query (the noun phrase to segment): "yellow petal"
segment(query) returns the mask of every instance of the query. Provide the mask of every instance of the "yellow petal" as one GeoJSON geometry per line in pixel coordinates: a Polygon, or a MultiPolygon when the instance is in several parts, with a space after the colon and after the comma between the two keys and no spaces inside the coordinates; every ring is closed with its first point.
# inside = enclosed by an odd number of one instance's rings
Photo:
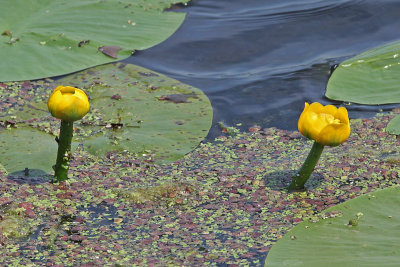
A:
{"type": "Polygon", "coordinates": [[[311,112],[307,111],[309,112],[304,113],[304,115],[302,119],[301,126],[302,131],[300,131],[302,134],[308,138],[315,140],[319,133],[326,124],[321,125],[321,121],[319,120],[318,115],[317,113],[311,112]]]}
{"type": "Polygon", "coordinates": [[[61,93],[64,94],[75,94],[76,91],[80,89],[78,89],[73,87],[67,86],[63,87],[60,90],[61,93]]]}
{"type": "Polygon", "coordinates": [[[342,143],[347,140],[350,134],[350,127],[349,125],[344,123],[339,123],[341,124],[331,124],[327,126],[323,129],[322,130],[319,135],[315,140],[317,142],[323,145],[334,146],[340,145],[342,143]]]}
{"type": "Polygon", "coordinates": [[[336,146],[345,141],[348,137],[350,133],[350,127],[347,109],[343,107],[337,108],[335,106],[331,105],[324,106],[317,102],[310,105],[307,102],[298,122],[298,128],[301,133],[308,138],[312,139],[324,145],[336,146]]]}
{"type": "Polygon", "coordinates": [[[298,121],[298,128],[299,132],[303,134],[304,136],[303,131],[303,122],[307,109],[308,111],[309,105],[306,101],[305,103],[305,106],[302,113],[301,113],[300,117],[298,121]]]}
{"type": "Polygon", "coordinates": [[[62,120],[69,121],[73,121],[81,119],[88,112],[90,108],[89,102],[87,97],[85,93],[80,89],[68,86],[58,86],[53,92],[50,96],[48,102],[48,108],[50,112],[53,116],[62,120]]]}
{"type": "Polygon", "coordinates": [[[65,86],[59,86],[52,92],[55,93],[62,90],[64,87],[65,86]]]}
{"type": "Polygon", "coordinates": [[[312,103],[308,109],[308,111],[317,113],[321,113],[321,112],[324,107],[323,105],[317,102],[313,102],[315,103],[312,103]]]}
{"type": "Polygon", "coordinates": [[[336,114],[335,113],[335,118],[339,119],[341,123],[344,123],[349,125],[349,118],[347,109],[344,107],[339,107],[339,108],[336,114]]]}
{"type": "Polygon", "coordinates": [[[335,114],[336,114],[338,110],[335,106],[331,105],[326,105],[328,106],[324,106],[321,111],[321,113],[329,114],[333,116],[335,116],[335,114]]]}

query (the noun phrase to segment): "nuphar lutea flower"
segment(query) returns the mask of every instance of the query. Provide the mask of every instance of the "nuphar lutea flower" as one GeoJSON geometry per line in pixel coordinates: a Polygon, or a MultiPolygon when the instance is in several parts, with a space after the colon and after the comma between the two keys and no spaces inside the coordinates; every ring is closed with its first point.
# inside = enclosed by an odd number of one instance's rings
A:
{"type": "Polygon", "coordinates": [[[51,114],[55,117],[64,121],[72,122],[80,119],[84,117],[89,110],[90,107],[87,95],[80,89],[68,86],[58,86],[53,92],[50,96],[48,100],[48,108],[51,114]]]}
{"type": "Polygon", "coordinates": [[[48,109],[53,116],[61,120],[60,133],[56,140],[58,144],[58,147],[56,163],[53,167],[54,171],[54,182],[60,182],[68,179],[68,171],[70,163],[71,151],[71,145],[73,134],[73,122],[82,118],[88,113],[90,107],[87,95],[80,89],[68,86],[58,86],[51,94],[48,100],[48,109]]]}
{"type": "Polygon", "coordinates": [[[316,102],[310,105],[305,102],[305,107],[298,121],[298,128],[301,134],[310,139],[314,140],[320,144],[330,146],[336,146],[346,141],[350,134],[350,126],[347,109],[343,107],[336,108],[335,106],[331,105],[324,106],[316,102]]]}
{"type": "Polygon", "coordinates": [[[290,190],[303,190],[306,182],[309,178],[315,167],[322,153],[324,146],[337,146],[344,142],[350,136],[350,126],[347,109],[343,107],[337,108],[335,106],[331,105],[324,106],[317,102],[311,104],[305,103],[305,107],[298,121],[298,128],[301,134],[315,141],[308,156],[297,174],[291,178],[292,180],[288,188],[290,190]]]}

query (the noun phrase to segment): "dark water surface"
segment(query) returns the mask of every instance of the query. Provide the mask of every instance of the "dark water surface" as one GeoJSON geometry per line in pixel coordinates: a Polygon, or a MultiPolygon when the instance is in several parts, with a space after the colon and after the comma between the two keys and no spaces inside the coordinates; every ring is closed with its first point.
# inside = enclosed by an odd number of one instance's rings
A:
{"type": "MultiPolygon", "coordinates": [[[[400,13],[400,1],[391,0],[291,0],[193,0],[188,6],[177,10],[189,13],[180,29],[170,38],[156,47],[137,53],[126,61],[157,71],[203,90],[211,100],[214,110],[214,126],[209,137],[217,135],[216,122],[223,121],[228,125],[243,124],[244,129],[256,124],[265,127],[275,126],[282,129],[295,130],[297,126],[297,119],[304,106],[304,101],[340,104],[324,98],[325,89],[331,66],[363,51],[399,38],[400,21],[398,17],[400,13]]],[[[348,109],[352,118],[370,116],[384,107],[349,105],[348,109]]],[[[385,105],[385,109],[392,108],[385,105]]]]}

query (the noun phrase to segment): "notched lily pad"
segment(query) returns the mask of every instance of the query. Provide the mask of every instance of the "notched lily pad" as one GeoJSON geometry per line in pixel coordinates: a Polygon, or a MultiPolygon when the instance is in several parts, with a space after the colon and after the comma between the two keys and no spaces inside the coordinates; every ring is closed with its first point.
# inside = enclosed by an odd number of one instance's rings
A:
{"type": "Polygon", "coordinates": [[[367,51],[360,54],[341,63],[335,70],[329,80],[327,85],[326,96],[331,99],[335,100],[346,101],[362,104],[379,104],[400,103],[400,91],[397,89],[400,82],[399,70],[400,72],[400,41],[396,41],[367,51]]]}
{"type": "MultiPolygon", "coordinates": [[[[54,139],[54,136],[30,127],[20,126],[15,128],[0,128],[0,162],[11,176],[18,180],[22,177],[26,178],[25,182],[30,183],[29,181],[44,179],[45,173],[51,172],[56,159],[57,150],[58,146],[54,139]],[[27,169],[27,175],[25,175],[27,169]]],[[[73,142],[73,149],[76,149],[77,144],[73,142]]]]}
{"type": "Polygon", "coordinates": [[[29,1],[23,0],[14,0],[11,4],[6,1],[0,1],[0,8],[1,28],[0,55],[2,62],[0,69],[0,81],[16,81],[37,79],[71,73],[94,66],[112,62],[118,59],[124,59],[131,56],[133,50],[143,50],[162,42],[173,34],[184,20],[186,14],[179,12],[163,12],[163,9],[170,7],[174,3],[185,3],[190,0],[164,1],[153,0],[139,1],[124,0],[118,1],[76,0],[29,1]],[[97,52],[102,45],[101,51],[105,54],[97,52]]]}
{"type": "Polygon", "coordinates": [[[385,130],[387,133],[396,135],[400,135],[400,116],[398,115],[392,119],[388,124],[385,130]]]}
{"type": "MultiPolygon", "coordinates": [[[[399,88],[400,78],[399,74],[400,70],[400,41],[396,41],[391,43],[371,49],[360,54],[341,63],[334,71],[328,82],[325,96],[334,100],[345,101],[362,104],[374,105],[400,103],[400,92],[399,88]]],[[[391,134],[400,134],[400,117],[395,117],[389,124],[385,131],[391,134]]]]}
{"type": "Polygon", "coordinates": [[[51,167],[55,160],[57,151],[57,145],[52,136],[34,129],[27,127],[23,127],[19,128],[11,129],[0,128],[0,162],[2,163],[9,173],[17,171],[25,170],[25,168],[34,169],[40,169],[49,172],[53,169],[51,167]]]}
{"type": "Polygon", "coordinates": [[[146,69],[134,65],[120,63],[96,67],[70,76],[57,81],[55,86],[61,84],[74,86],[84,89],[89,95],[91,106],[91,110],[87,116],[83,118],[81,125],[77,125],[78,131],[77,137],[81,136],[84,141],[84,146],[91,154],[104,156],[108,151],[118,151],[127,150],[134,153],[153,154],[158,162],[174,161],[192,150],[203,140],[211,126],[212,120],[212,107],[206,95],[200,90],[146,69]],[[153,90],[155,84],[157,89],[153,90]]]}

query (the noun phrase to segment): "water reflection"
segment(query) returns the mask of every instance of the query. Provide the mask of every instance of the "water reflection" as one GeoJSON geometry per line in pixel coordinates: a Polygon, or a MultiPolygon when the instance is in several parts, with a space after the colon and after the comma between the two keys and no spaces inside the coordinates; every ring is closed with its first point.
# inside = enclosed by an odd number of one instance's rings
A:
{"type": "MultiPolygon", "coordinates": [[[[146,67],[202,89],[210,97],[215,112],[214,125],[219,121],[223,121],[230,126],[241,122],[244,129],[256,124],[265,127],[275,126],[284,129],[296,129],[298,117],[304,106],[305,101],[318,101],[324,104],[336,103],[324,98],[325,87],[329,76],[330,66],[365,50],[398,39],[397,30],[400,22],[397,18],[400,11],[400,1],[349,0],[333,1],[301,0],[286,1],[276,0],[194,0],[189,6],[181,10],[189,13],[181,28],[169,39],[156,47],[140,52],[125,61],[146,67]]],[[[375,106],[369,107],[357,105],[349,105],[350,117],[369,116],[383,108],[375,106]]],[[[384,107],[390,109],[393,105],[384,107]]]]}

